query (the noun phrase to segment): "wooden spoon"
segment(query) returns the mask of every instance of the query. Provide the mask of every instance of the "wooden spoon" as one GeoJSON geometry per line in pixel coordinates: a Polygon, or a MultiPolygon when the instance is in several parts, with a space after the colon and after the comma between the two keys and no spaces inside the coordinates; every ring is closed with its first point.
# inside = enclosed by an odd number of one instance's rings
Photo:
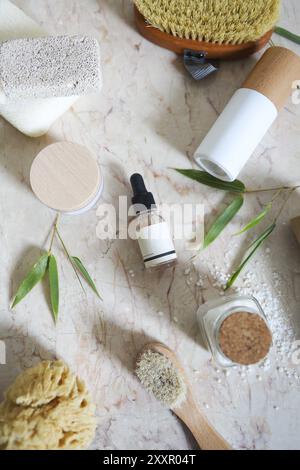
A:
{"type": "Polygon", "coordinates": [[[190,430],[202,450],[231,450],[230,446],[223,438],[209,423],[195,401],[192,391],[192,389],[185,372],[174,352],[161,343],[150,343],[143,348],[138,357],[137,361],[137,365],[142,355],[148,351],[156,352],[161,354],[168,358],[174,366],[179,372],[186,384],[186,396],[183,402],[178,406],[171,408],[175,415],[177,415],[185,424],[190,430]]]}

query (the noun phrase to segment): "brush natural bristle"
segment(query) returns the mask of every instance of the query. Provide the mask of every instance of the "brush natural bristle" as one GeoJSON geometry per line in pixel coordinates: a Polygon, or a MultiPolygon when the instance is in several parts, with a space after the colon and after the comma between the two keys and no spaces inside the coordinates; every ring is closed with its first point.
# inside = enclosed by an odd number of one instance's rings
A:
{"type": "Polygon", "coordinates": [[[151,25],[180,38],[217,43],[236,44],[257,40],[274,27],[279,17],[280,5],[280,0],[182,0],[134,0],[139,11],[151,25]]]}
{"type": "Polygon", "coordinates": [[[172,408],[180,405],[185,398],[186,394],[186,384],[178,371],[169,359],[163,355],[154,351],[148,350],[141,356],[137,364],[136,370],[136,374],[143,385],[147,390],[155,396],[155,398],[167,406],[172,408]]]}

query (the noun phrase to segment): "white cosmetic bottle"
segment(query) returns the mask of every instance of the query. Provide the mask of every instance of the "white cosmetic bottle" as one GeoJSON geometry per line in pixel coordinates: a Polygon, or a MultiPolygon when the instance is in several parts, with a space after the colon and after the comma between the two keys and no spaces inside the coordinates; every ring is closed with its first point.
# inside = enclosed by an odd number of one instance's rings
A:
{"type": "Polygon", "coordinates": [[[176,262],[177,256],[168,225],[158,210],[152,193],[148,192],[145,186],[143,178],[140,174],[133,174],[130,179],[134,195],[132,201],[136,215],[135,219],[130,223],[134,228],[136,238],[137,238],[141,253],[143,257],[144,264],[146,268],[157,268],[163,266],[171,266],[176,262]]]}
{"type": "Polygon", "coordinates": [[[195,162],[204,170],[223,181],[231,181],[235,180],[247,161],[277,117],[279,111],[283,107],[293,90],[293,84],[296,80],[300,80],[300,59],[294,52],[282,47],[270,47],[263,55],[241,87],[236,91],[227,105],[198,148],[194,156],[195,162]]]}

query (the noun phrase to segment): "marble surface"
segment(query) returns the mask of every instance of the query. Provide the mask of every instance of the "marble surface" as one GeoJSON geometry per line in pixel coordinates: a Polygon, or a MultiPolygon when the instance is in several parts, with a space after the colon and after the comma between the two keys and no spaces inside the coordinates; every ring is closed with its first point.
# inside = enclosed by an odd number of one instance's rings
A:
{"type": "MultiPolygon", "coordinates": [[[[26,138],[0,118],[0,175],[1,253],[0,276],[1,288],[0,337],[6,344],[7,365],[0,365],[0,387],[2,392],[20,371],[45,358],[61,357],[87,382],[97,406],[99,425],[93,449],[196,449],[195,441],[179,421],[144,391],[132,373],[136,353],[150,339],[162,341],[175,350],[182,361],[193,384],[198,402],[214,425],[236,449],[299,449],[300,417],[300,367],[291,362],[293,340],[300,339],[300,250],[289,227],[289,218],[300,214],[299,194],[295,192],[287,204],[273,235],[236,283],[242,291],[254,294],[262,301],[273,330],[275,342],[270,358],[263,366],[246,369],[233,369],[227,374],[216,367],[202,343],[195,317],[197,306],[206,300],[220,295],[220,286],[247,244],[248,237],[232,237],[233,233],[262,207],[270,195],[259,193],[248,196],[244,208],[219,239],[191,265],[189,252],[179,248],[179,262],[175,268],[156,273],[145,272],[136,243],[128,240],[102,241],[95,236],[98,219],[95,209],[80,217],[64,218],[61,223],[61,231],[72,253],[81,257],[95,279],[104,299],[102,303],[90,292],[83,294],[58,244],[54,248],[59,261],[61,289],[60,320],[55,327],[49,309],[47,285],[40,285],[12,312],[8,306],[18,284],[47,241],[54,214],[35,199],[29,187],[29,169],[35,155],[49,143],[64,140],[73,141],[86,146],[96,153],[105,178],[105,190],[101,201],[117,205],[119,195],[131,196],[128,179],[132,172],[142,172],[158,201],[170,203],[204,202],[208,224],[224,204],[224,194],[198,185],[172,171],[169,167],[191,168],[193,152],[236,88],[240,85],[257,58],[223,64],[219,73],[198,84],[186,74],[180,58],[143,40],[134,28],[131,1],[122,0],[15,0],[16,4],[52,33],[86,33],[95,35],[101,43],[105,86],[100,96],[83,98],[52,127],[48,135],[37,139],[26,138]]],[[[289,102],[241,174],[241,179],[251,188],[291,184],[300,179],[300,154],[299,141],[300,107],[289,102]]],[[[295,31],[299,30],[300,8],[298,0],[284,1],[280,24],[295,31]]],[[[300,53],[300,47],[274,35],[273,40],[300,53]]]]}

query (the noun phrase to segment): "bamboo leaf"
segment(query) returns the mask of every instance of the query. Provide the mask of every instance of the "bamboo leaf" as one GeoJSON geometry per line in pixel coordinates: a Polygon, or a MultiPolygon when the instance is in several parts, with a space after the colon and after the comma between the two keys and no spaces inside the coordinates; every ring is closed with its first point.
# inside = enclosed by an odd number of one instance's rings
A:
{"type": "Polygon", "coordinates": [[[244,228],[235,234],[235,235],[239,235],[244,233],[254,227],[258,225],[265,217],[271,208],[272,207],[272,203],[269,203],[260,213],[247,224],[243,227],[244,228]]]}
{"type": "Polygon", "coordinates": [[[88,284],[99,298],[102,300],[102,299],[97,289],[95,284],[89,274],[81,261],[78,257],[73,257],[71,258],[74,264],[82,275],[88,284]]]}
{"type": "Polygon", "coordinates": [[[185,176],[202,184],[218,189],[226,191],[242,193],[246,190],[245,185],[241,181],[237,180],[230,182],[223,181],[213,176],[206,172],[198,170],[188,169],[176,169],[175,167],[175,171],[185,176]]]}
{"type": "Polygon", "coordinates": [[[52,309],[55,321],[57,321],[59,308],[59,282],[57,264],[55,257],[52,255],[50,255],[49,260],[49,277],[50,293],[52,309]]]}
{"type": "Polygon", "coordinates": [[[256,251],[262,244],[270,235],[273,231],[277,225],[274,223],[270,226],[256,239],[254,241],[249,247],[246,253],[248,253],[242,262],[234,273],[228,281],[225,287],[225,290],[227,290],[232,286],[239,275],[245,266],[255,253],[256,251]]]}
{"type": "Polygon", "coordinates": [[[226,208],[218,217],[213,224],[206,235],[204,240],[203,247],[205,249],[215,240],[228,224],[234,217],[243,205],[244,199],[242,195],[238,195],[240,196],[235,197],[231,203],[226,208]]]}
{"type": "Polygon", "coordinates": [[[276,26],[274,31],[279,35],[288,39],[298,44],[300,44],[300,36],[285,29],[281,27],[277,26],[276,26]]]}
{"type": "Polygon", "coordinates": [[[20,285],[18,289],[12,305],[12,309],[22,301],[27,295],[43,278],[47,270],[48,264],[49,255],[45,253],[39,259],[26,276],[20,285]]]}

